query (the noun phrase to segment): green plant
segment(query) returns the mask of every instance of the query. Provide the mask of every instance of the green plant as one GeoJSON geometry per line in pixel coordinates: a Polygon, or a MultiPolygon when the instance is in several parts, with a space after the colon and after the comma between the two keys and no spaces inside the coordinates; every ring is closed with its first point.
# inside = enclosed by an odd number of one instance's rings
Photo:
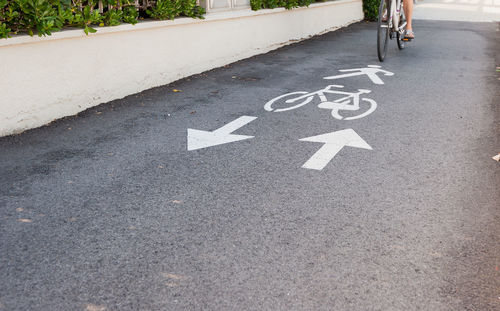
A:
{"type": "Polygon", "coordinates": [[[93,25],[99,25],[102,21],[104,17],[96,10],[93,10],[93,8],[89,6],[85,6],[82,11],[77,11],[75,15],[74,16],[75,25],[78,26],[83,26],[84,28],[84,32],[88,35],[89,32],[94,33],[98,31],[91,27],[93,25]]]}
{"type": "Polygon", "coordinates": [[[104,15],[104,21],[105,25],[111,26],[115,26],[121,24],[121,22],[123,19],[123,11],[122,11],[114,9],[107,11],[104,15]]]}
{"type": "Polygon", "coordinates": [[[186,16],[196,18],[202,18],[202,16],[205,12],[204,9],[196,4],[196,0],[157,0],[156,5],[149,10],[147,10],[147,14],[151,17],[155,19],[172,19],[176,16],[186,16]]]}
{"type": "Polygon", "coordinates": [[[181,14],[188,17],[197,18],[203,18],[203,14],[205,14],[206,13],[204,8],[198,5],[196,0],[183,0],[185,1],[181,1],[180,10],[181,14]]]}
{"type": "Polygon", "coordinates": [[[7,11],[6,13],[7,0],[0,0],[0,38],[7,38],[11,35],[8,34],[12,31],[11,30],[7,25],[5,22],[6,22],[6,17],[7,11]]]}
{"type": "Polygon", "coordinates": [[[250,3],[251,9],[254,10],[258,10],[264,8],[264,0],[251,0],[250,3]]]}
{"type": "Polygon", "coordinates": [[[128,7],[123,8],[123,14],[122,16],[123,22],[131,24],[136,24],[138,20],[139,14],[135,7],[131,6],[126,6],[128,7]]]}
{"type": "Polygon", "coordinates": [[[371,21],[376,21],[378,17],[378,10],[380,2],[380,0],[363,0],[363,10],[365,17],[366,20],[371,21]]]}
{"type": "Polygon", "coordinates": [[[173,19],[176,14],[176,0],[172,1],[168,0],[159,0],[156,2],[156,6],[151,9],[152,10],[147,10],[147,12],[152,18],[157,19],[173,19]]]}
{"type": "Polygon", "coordinates": [[[0,23],[0,38],[6,38],[10,37],[9,33],[11,32],[11,29],[6,27],[8,26],[7,25],[3,23],[0,23]]]}
{"type": "MultiPolygon", "coordinates": [[[[266,9],[271,9],[279,7],[283,7],[287,9],[290,9],[303,6],[308,6],[312,3],[317,1],[319,0],[263,0],[250,0],[250,3],[252,10],[266,9]]],[[[318,1],[322,1],[324,0],[320,0],[318,1]]]]}
{"type": "Polygon", "coordinates": [[[18,24],[14,28],[16,32],[20,30],[26,31],[32,36],[35,30],[39,36],[46,35],[50,35],[52,31],[58,30],[57,24],[59,24],[57,11],[49,1],[45,0],[15,0],[10,2],[9,7],[9,12],[16,13],[18,24]]]}
{"type": "Polygon", "coordinates": [[[32,36],[36,33],[39,36],[49,35],[53,32],[60,30],[66,26],[81,27],[87,35],[97,31],[94,26],[114,26],[123,23],[136,24],[139,18],[148,17],[156,19],[172,19],[178,16],[187,16],[195,18],[203,18],[204,9],[197,5],[195,0],[66,0],[0,0],[0,38],[9,38],[12,34],[27,33],[32,36]]]}

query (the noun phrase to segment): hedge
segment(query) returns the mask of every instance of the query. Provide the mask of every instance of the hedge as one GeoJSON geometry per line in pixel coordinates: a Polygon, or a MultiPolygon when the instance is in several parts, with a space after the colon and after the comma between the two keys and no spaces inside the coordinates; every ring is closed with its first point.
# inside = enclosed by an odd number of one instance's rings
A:
{"type": "Polygon", "coordinates": [[[0,38],[7,38],[19,33],[26,33],[32,36],[36,33],[39,36],[49,35],[53,32],[60,30],[65,26],[82,28],[86,34],[96,32],[93,26],[112,26],[124,23],[136,24],[139,19],[149,18],[158,19],[172,19],[178,16],[186,16],[196,18],[203,18],[204,9],[196,4],[196,0],[0,0],[0,38]]]}
{"type": "Polygon", "coordinates": [[[291,9],[297,7],[305,6],[309,6],[312,3],[317,2],[321,2],[317,0],[250,0],[250,2],[252,10],[267,9],[271,9],[279,7],[283,7],[287,9],[291,9]]]}
{"type": "MultiPolygon", "coordinates": [[[[196,0],[0,0],[0,38],[7,38],[19,33],[26,33],[32,36],[36,33],[39,36],[44,36],[60,30],[64,27],[81,27],[86,34],[96,32],[95,26],[112,26],[124,23],[136,24],[138,20],[146,18],[165,20],[180,16],[186,16],[196,18],[203,18],[205,10],[196,4],[196,0]]],[[[325,0],[250,0],[252,10],[282,7],[289,9],[302,6],[308,6],[314,2],[320,2],[325,0]]],[[[363,0],[363,8],[365,19],[373,21],[377,20],[379,0],[363,0]]]]}
{"type": "Polygon", "coordinates": [[[380,0],[363,0],[363,9],[365,17],[366,20],[371,21],[377,21],[378,17],[378,11],[380,3],[380,0]]]}

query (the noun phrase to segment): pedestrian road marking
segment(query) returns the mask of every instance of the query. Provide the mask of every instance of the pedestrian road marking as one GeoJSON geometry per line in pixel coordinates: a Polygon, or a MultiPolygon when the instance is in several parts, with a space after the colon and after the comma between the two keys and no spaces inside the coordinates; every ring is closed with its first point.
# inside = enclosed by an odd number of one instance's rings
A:
{"type": "Polygon", "coordinates": [[[231,134],[233,132],[251,122],[258,118],[257,117],[247,116],[242,116],[235,120],[214,131],[207,131],[192,129],[188,129],[187,142],[187,147],[188,151],[196,150],[214,146],[238,141],[253,138],[255,137],[251,136],[231,134]]]}
{"type": "Polygon", "coordinates": [[[300,139],[300,141],[316,142],[325,143],[302,167],[307,169],[322,170],[335,156],[344,146],[347,146],[365,149],[372,150],[371,146],[367,143],[352,129],[347,129],[338,131],[300,139]]]}
{"type": "Polygon", "coordinates": [[[346,74],[334,76],[324,77],[324,79],[337,79],[356,76],[361,75],[367,75],[371,80],[374,84],[384,84],[384,83],[377,74],[382,73],[387,76],[391,76],[395,74],[394,73],[381,69],[380,70],[381,66],[375,65],[369,65],[365,68],[348,69],[338,70],[341,72],[351,72],[346,74]]]}

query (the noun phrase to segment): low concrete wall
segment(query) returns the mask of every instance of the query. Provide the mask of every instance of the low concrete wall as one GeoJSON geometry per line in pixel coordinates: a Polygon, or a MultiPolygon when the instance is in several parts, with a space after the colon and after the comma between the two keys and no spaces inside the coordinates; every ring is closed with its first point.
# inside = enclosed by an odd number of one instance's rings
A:
{"type": "Polygon", "coordinates": [[[17,133],[46,124],[61,117],[73,115],[90,107],[158,86],[167,84],[178,79],[228,64],[258,54],[264,53],[287,44],[292,40],[299,40],[343,26],[363,18],[362,0],[341,0],[332,2],[314,4],[309,7],[291,10],[279,9],[255,11],[247,10],[208,14],[205,20],[182,18],[172,21],[145,22],[134,25],[122,25],[113,27],[99,28],[97,33],[86,36],[82,30],[67,30],[43,38],[23,36],[0,41],[0,136],[17,133]]]}

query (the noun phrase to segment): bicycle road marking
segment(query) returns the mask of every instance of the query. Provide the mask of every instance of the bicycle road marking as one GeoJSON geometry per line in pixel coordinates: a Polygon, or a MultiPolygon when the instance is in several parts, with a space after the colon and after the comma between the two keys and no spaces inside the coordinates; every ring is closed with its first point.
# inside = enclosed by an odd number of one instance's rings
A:
{"type": "Polygon", "coordinates": [[[332,117],[339,120],[353,120],[362,118],[372,113],[377,108],[377,104],[373,99],[367,98],[361,98],[362,102],[369,105],[366,111],[357,115],[346,117],[342,116],[339,111],[343,110],[352,111],[358,111],[360,108],[360,95],[371,93],[371,90],[363,89],[358,89],[358,92],[350,92],[335,90],[337,88],[345,88],[341,85],[328,85],[323,89],[310,93],[303,91],[293,92],[281,95],[267,102],[264,106],[265,111],[283,112],[296,109],[307,104],[312,101],[315,97],[317,95],[321,101],[317,108],[331,110],[332,117]],[[344,95],[344,96],[333,101],[328,100],[326,94],[344,95]],[[274,108],[280,100],[282,105],[298,103],[292,106],[281,108],[274,108]]]}

